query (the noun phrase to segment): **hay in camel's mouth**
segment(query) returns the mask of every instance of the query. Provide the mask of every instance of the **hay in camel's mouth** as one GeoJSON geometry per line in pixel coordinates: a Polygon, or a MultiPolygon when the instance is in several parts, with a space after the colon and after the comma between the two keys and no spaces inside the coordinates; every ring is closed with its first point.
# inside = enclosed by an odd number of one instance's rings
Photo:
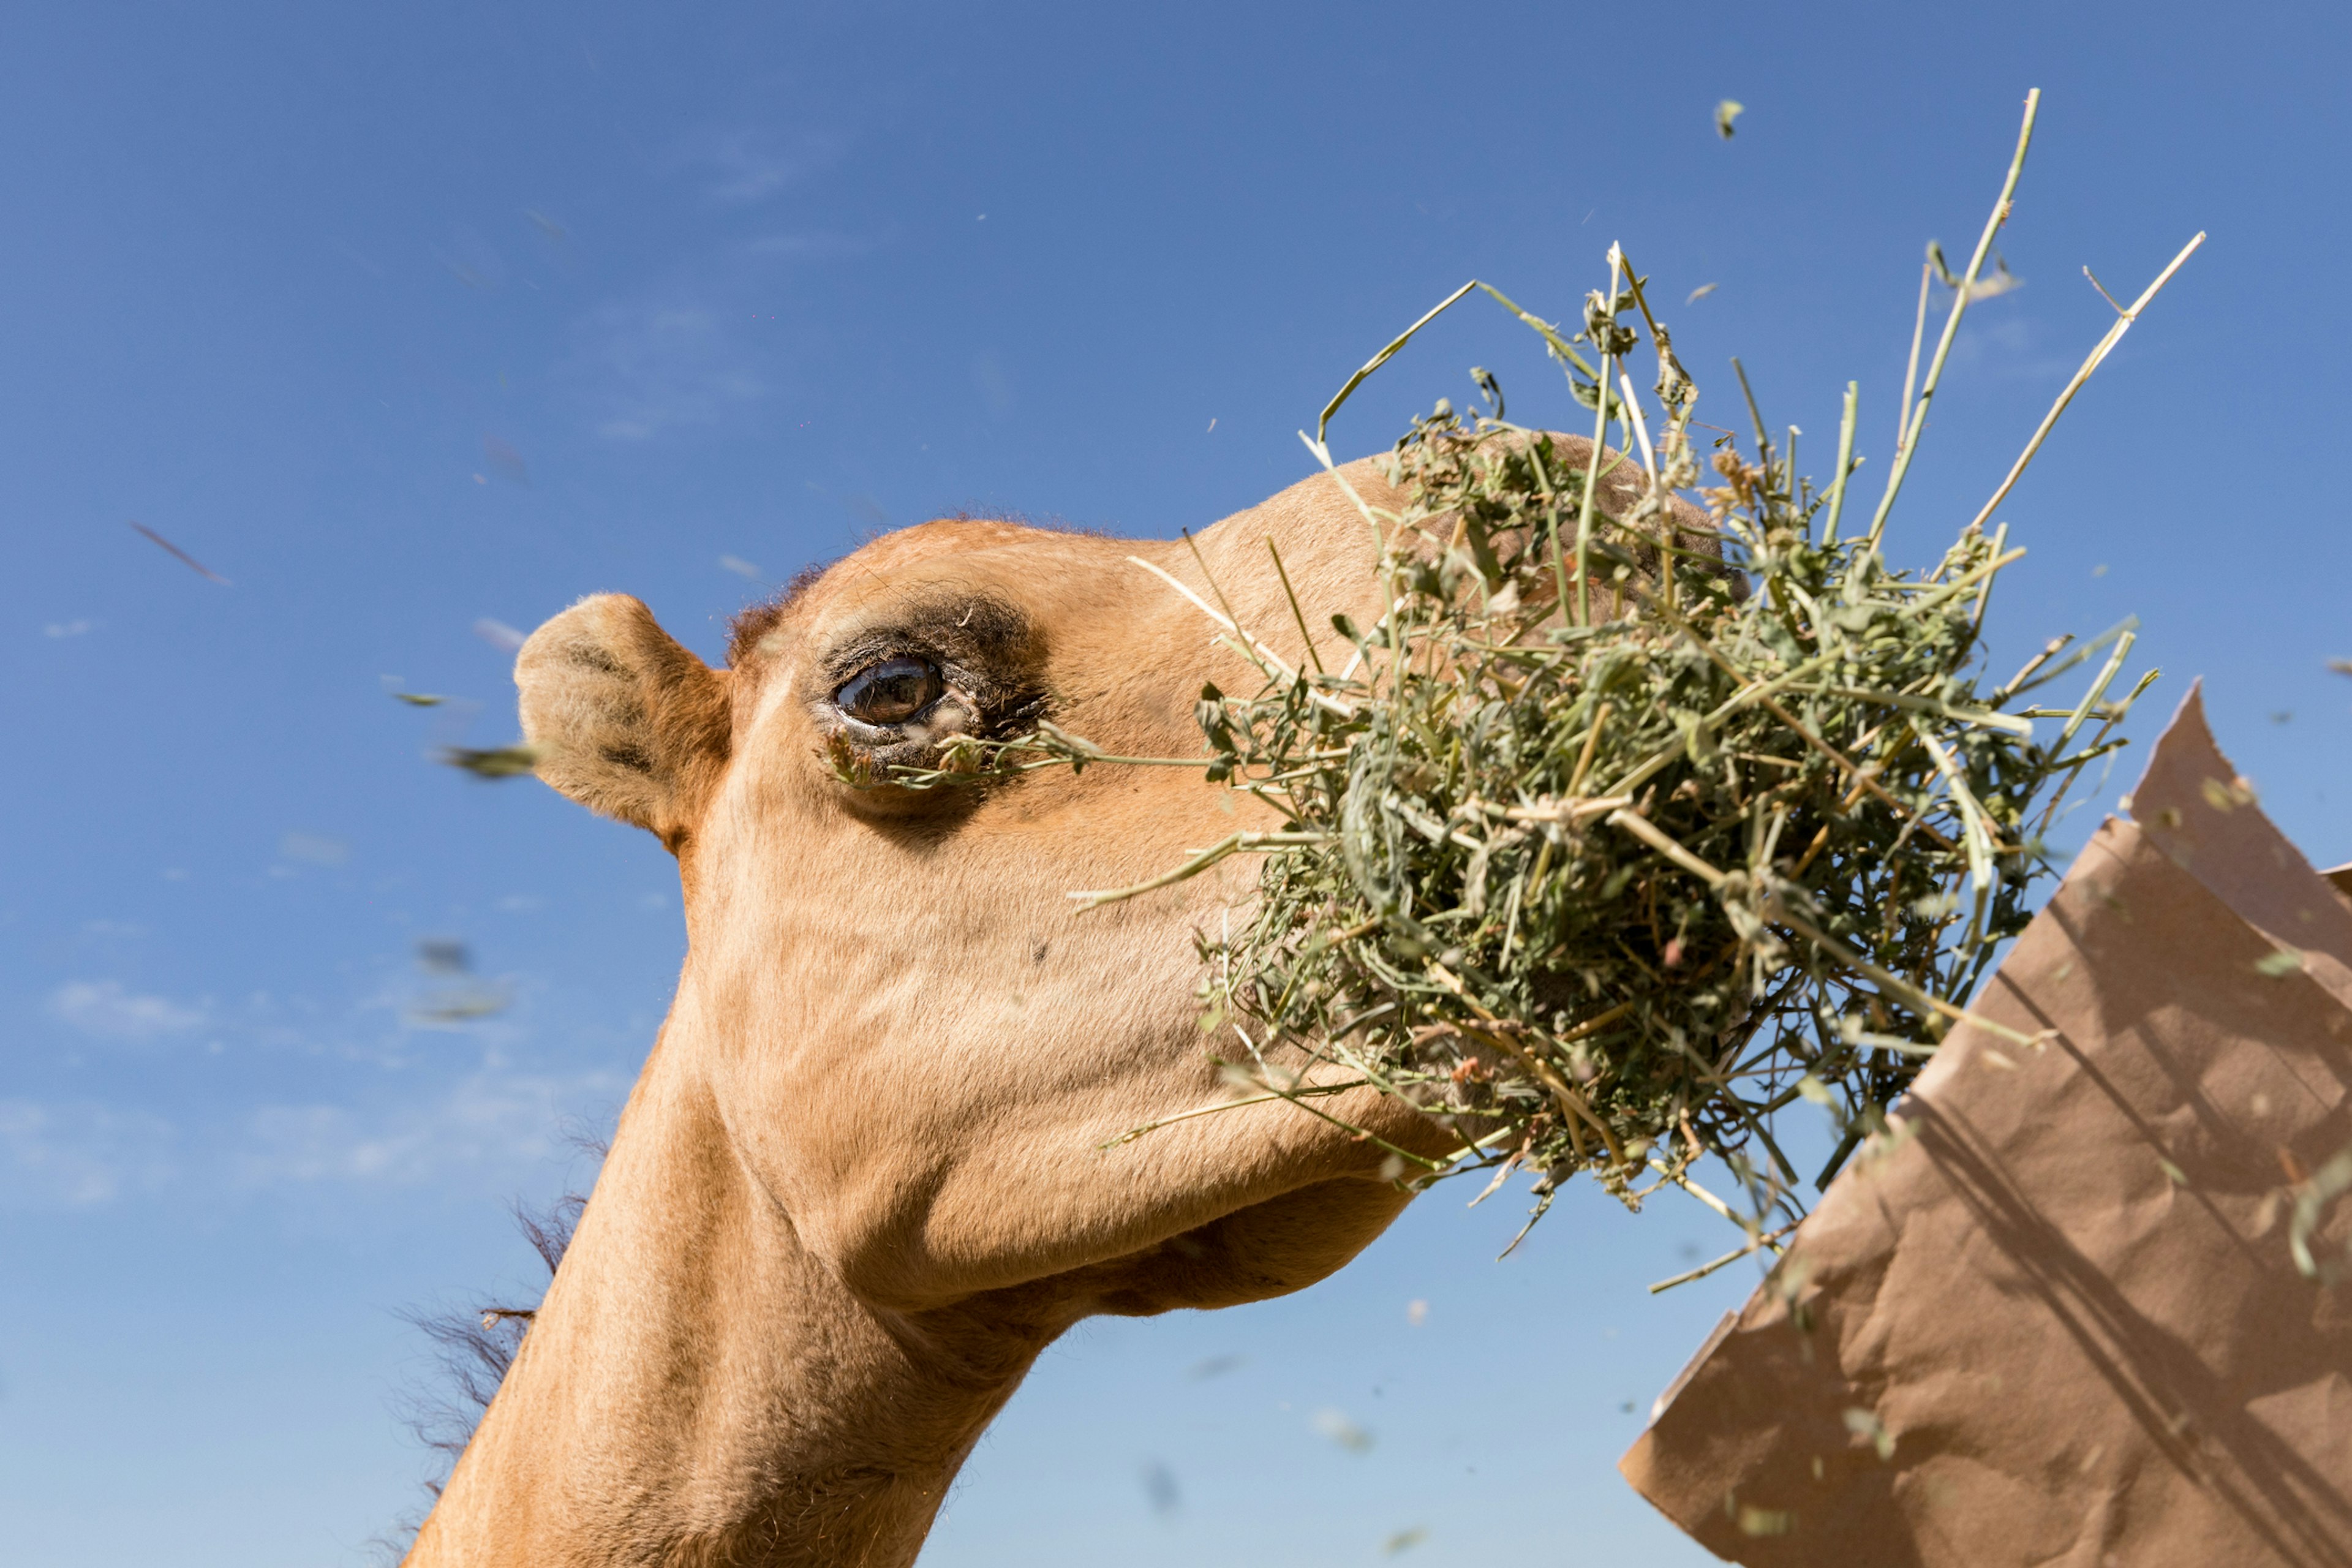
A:
{"type": "MultiPolygon", "coordinates": [[[[1313,1101],[1368,1085],[1449,1122],[1463,1144],[1441,1161],[1392,1150],[1391,1176],[1416,1184],[1482,1168],[1536,1172],[1539,1213],[1567,1177],[1586,1171],[1632,1206],[1664,1184],[1682,1185],[1748,1228],[1751,1251],[1801,1218],[1801,1183],[1823,1184],[1869,1138],[2029,916],[2051,823],[2085,767],[2124,744],[2115,731],[2156,672],[2126,679],[2131,623],[2084,642],[2060,636],[2005,679],[1986,667],[1983,620],[1998,575],[2022,555],[1992,515],[2062,409],[2189,250],[2116,320],[1990,503],[1928,566],[1890,564],[1880,545],[1958,327],[2021,172],[2033,110],[1916,394],[1884,490],[1864,512],[1850,385],[1831,480],[1816,487],[1746,399],[1753,445],[1694,437],[1697,393],[1622,251],[1570,336],[1486,289],[1543,335],[1594,425],[1596,458],[1570,457],[1550,437],[1504,420],[1499,387],[1477,371],[1489,411],[1419,417],[1389,458],[1402,510],[1358,506],[1377,543],[1383,617],[1364,627],[1293,602],[1299,629],[1329,624],[1353,650],[1342,668],[1292,668],[1212,597],[1196,601],[1263,678],[1254,693],[1202,692],[1206,776],[1273,806],[1279,829],[1237,834],[1139,888],[1082,895],[1096,904],[1165,885],[1239,852],[1265,856],[1255,921],[1202,940],[1205,1024],[1250,1097],[1313,1101]],[[1775,1134],[1779,1117],[1801,1100],[1830,1108],[1841,1134],[1825,1169],[1799,1170],[1775,1134]],[[1727,1199],[1697,1188],[1691,1167],[1721,1158],[1745,1190],[1727,1199]],[[1311,1086],[1272,1050],[1300,1046],[1325,1066],[1311,1086]],[[1633,480],[1641,499],[1614,521],[1594,503],[1633,480]],[[1670,500],[1708,477],[1705,526],[1670,500]],[[1649,416],[1627,374],[1636,358],[1655,364],[1649,416]]],[[[1118,763],[1078,738],[1043,726],[1014,740],[963,742],[899,783],[929,788],[1044,766],[1118,763]]],[[[1411,330],[1350,380],[1323,418],[1410,336],[1411,330]]],[[[2042,1043],[1985,1023],[2023,1050],[2042,1043]]]]}

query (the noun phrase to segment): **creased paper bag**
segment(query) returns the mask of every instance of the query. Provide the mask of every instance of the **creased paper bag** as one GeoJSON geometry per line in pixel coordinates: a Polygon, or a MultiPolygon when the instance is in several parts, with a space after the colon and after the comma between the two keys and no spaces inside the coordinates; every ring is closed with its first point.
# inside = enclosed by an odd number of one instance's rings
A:
{"type": "MultiPolygon", "coordinates": [[[[2135,822],[2106,821],[1973,1005],[1979,1015],[2045,1043],[2030,1049],[1972,1025],[1957,1026],[1904,1102],[1893,1132],[1833,1181],[1767,1282],[1693,1360],[1620,1468],[1652,1502],[1720,1556],[1746,1564],[1881,1568],[2352,1566],[2352,1280],[2328,1289],[2298,1270],[2288,1247],[2295,1186],[2352,1142],[2352,908],[2275,829],[2216,748],[2193,692],[2160,742],[2129,805],[2135,822]]],[[[2350,1197],[2325,1216],[2311,1248],[2343,1258],[2350,1197]]]]}

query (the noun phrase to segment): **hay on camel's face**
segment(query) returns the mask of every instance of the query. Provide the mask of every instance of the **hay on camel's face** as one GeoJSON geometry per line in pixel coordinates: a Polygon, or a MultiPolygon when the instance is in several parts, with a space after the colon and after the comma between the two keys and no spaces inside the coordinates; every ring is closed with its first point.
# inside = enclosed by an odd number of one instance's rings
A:
{"type": "MultiPolygon", "coordinates": [[[[909,1563],[958,1466],[1042,1348],[1082,1317],[1239,1304],[1302,1289],[1343,1265],[1390,1224],[1408,1196],[1382,1173],[1381,1141],[1433,1156],[1459,1139],[1370,1088],[1322,1100],[1332,1120],[1272,1102],[1189,1119],[1121,1143],[1126,1131],[1233,1099],[1201,1028],[1195,933],[1246,918],[1256,870],[1248,857],[1150,895],[1088,910],[1068,895],[1149,879],[1265,810],[1181,767],[1055,768],[966,789],[900,788],[890,769],[928,764],[954,736],[1006,736],[1045,721],[1126,757],[1201,756],[1193,704],[1204,680],[1244,683],[1252,672],[1200,608],[1134,556],[1223,603],[1283,658],[1301,658],[1303,634],[1266,546],[1273,539],[1300,603],[1375,619],[1372,537],[1339,483],[1321,474],[1186,542],[1116,541],[991,521],[933,521],[883,537],[739,623],[728,669],[709,669],[625,595],[590,597],[539,629],[517,660],[524,726],[548,783],[602,813],[654,831],[679,859],[689,947],[673,1008],[633,1093],[578,1234],[502,1387],[412,1551],[411,1563],[909,1563]]],[[[1375,507],[1397,503],[1376,463],[1340,472],[1375,507]]]]}

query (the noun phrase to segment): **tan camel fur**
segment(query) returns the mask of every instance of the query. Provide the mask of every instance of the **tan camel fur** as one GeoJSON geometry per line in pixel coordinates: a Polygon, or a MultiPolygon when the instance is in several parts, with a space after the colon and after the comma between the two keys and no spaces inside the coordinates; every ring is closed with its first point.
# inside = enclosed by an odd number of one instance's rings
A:
{"type": "MultiPolygon", "coordinates": [[[[1129,555],[1211,592],[1188,547],[954,520],[884,535],[740,628],[726,670],[705,668],[625,595],[590,596],[538,629],[517,658],[522,723],[548,782],[581,803],[656,833],[678,858],[689,946],[672,1009],[633,1091],[576,1237],[503,1384],[405,1561],[414,1568],[565,1568],[593,1564],[908,1564],[958,1468],[1043,1348],[1081,1318],[1244,1303],[1299,1289],[1344,1265],[1395,1218],[1407,1198],[1378,1176],[1381,1151],[1279,1102],[1197,1118],[1107,1150],[1099,1146],[1143,1122],[1230,1098],[1198,1022],[1193,930],[1234,916],[1254,889],[1254,865],[1087,912],[1067,893],[1141,881],[1234,830],[1252,807],[1185,768],[1048,769],[980,791],[851,787],[827,755],[872,765],[928,761],[950,732],[1014,733],[1038,715],[1123,755],[1201,756],[1192,709],[1203,679],[1248,692],[1256,679],[1201,611],[1129,555]]],[[[1200,552],[1243,624],[1296,661],[1301,637],[1265,549],[1273,537],[1333,668],[1348,658],[1328,614],[1376,619],[1370,530],[1330,477],[1318,475],[1200,534],[1200,552]]],[[[1433,1155],[1454,1142],[1433,1124],[1366,1089],[1325,1103],[1333,1114],[1433,1155]]],[[[1399,503],[1366,461],[1342,470],[1375,505],[1399,503]]]]}

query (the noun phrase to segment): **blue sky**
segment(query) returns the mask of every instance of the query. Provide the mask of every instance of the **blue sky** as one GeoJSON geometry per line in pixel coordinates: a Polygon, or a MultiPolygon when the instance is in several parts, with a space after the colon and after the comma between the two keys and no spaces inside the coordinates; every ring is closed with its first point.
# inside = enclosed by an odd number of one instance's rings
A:
{"type": "MultiPolygon", "coordinates": [[[[2346,402],[2347,23],[2339,8],[2130,5],[1483,6],[81,6],[20,4],[0,64],[1,704],[11,742],[0,874],[0,1535],[24,1565],[358,1563],[431,1470],[393,1411],[425,1357],[399,1309],[530,1288],[504,1205],[587,1176],[565,1132],[607,1126],[665,1007],[683,942],[670,864],[650,838],[595,820],[530,781],[484,785],[431,763],[433,746],[513,733],[501,626],[527,629],[585,591],[633,591],[708,657],[734,608],[880,528],[971,506],[1149,535],[1213,521],[1307,471],[1295,432],[1370,351],[1469,276],[1569,317],[1617,239],[1649,274],[1719,423],[1737,407],[1729,353],[1825,469],[1845,380],[1863,384],[1863,449],[1885,463],[1924,241],[1964,252],[1995,192],[2026,87],[2044,89],[2041,133],[2001,253],[2025,286],[1971,310],[1891,544],[1926,558],[1976,509],[2109,315],[2078,269],[2135,290],[2198,228],[2213,237],[2092,385],[2001,514],[2030,551],[1995,609],[2001,655],[2137,613],[2160,684],[2141,733],[2201,675],[2222,741],[2317,861],[2352,859],[2352,687],[2324,662],[2352,648],[2337,433],[2346,402]],[[460,939],[505,1010],[456,1028],[419,1021],[452,981],[419,970],[418,940],[460,939]],[[135,519],[229,581],[207,581],[131,530],[135,519]],[[1722,97],[1748,105],[1728,143],[1709,123],[1722,97]],[[394,687],[463,700],[426,712],[394,703],[394,687]]],[[[1689,1205],[1629,1217],[1581,1193],[1499,1265],[1521,1196],[1466,1215],[1442,1191],[1347,1274],[1296,1299],[1235,1313],[1088,1327],[1051,1352],[969,1468],[926,1563],[1368,1563],[1413,1528],[1399,1561],[1703,1561],[1614,1477],[1640,1415],[1751,1272],[1650,1299],[1643,1286],[1725,1243],[1689,1205]],[[1333,1411],[1376,1437],[1364,1453],[1330,1442],[1333,1411]]],[[[1385,369],[1333,427],[1344,453],[1374,450],[1483,363],[1530,419],[1569,408],[1524,331],[1466,306],[1385,369]]]]}

